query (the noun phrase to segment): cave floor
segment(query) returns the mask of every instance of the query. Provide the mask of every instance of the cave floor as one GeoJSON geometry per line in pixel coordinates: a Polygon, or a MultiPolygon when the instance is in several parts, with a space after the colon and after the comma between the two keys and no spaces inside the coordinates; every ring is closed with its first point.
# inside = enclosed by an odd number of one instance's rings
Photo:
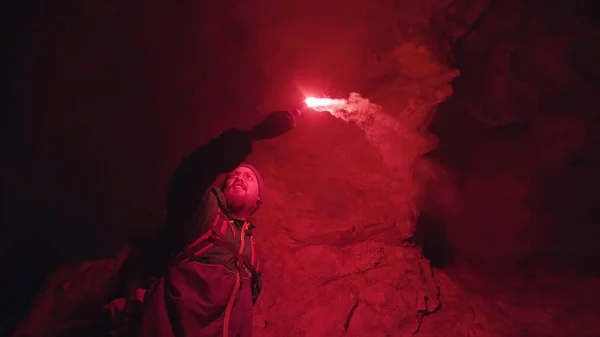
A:
{"type": "Polygon", "coordinates": [[[527,263],[517,266],[509,264],[480,264],[476,267],[466,264],[456,265],[435,273],[442,290],[441,297],[442,307],[439,311],[425,318],[418,335],[423,336],[450,336],[563,337],[600,337],[600,276],[596,273],[576,271],[576,267],[572,265],[568,268],[558,267],[559,261],[550,263],[527,263]]]}

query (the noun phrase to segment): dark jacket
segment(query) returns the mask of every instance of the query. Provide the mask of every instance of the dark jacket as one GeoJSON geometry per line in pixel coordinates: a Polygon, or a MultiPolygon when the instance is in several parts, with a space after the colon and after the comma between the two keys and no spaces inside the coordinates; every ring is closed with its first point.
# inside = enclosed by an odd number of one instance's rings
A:
{"type": "Polygon", "coordinates": [[[231,217],[219,188],[211,188],[219,175],[233,170],[246,159],[251,150],[252,140],[248,134],[238,129],[230,129],[208,143],[195,149],[192,154],[182,160],[169,185],[167,196],[167,208],[168,214],[165,238],[172,256],[171,263],[160,278],[150,287],[144,300],[144,311],[139,330],[140,337],[208,336],[252,336],[253,305],[261,291],[260,267],[252,239],[252,224],[231,217]]]}

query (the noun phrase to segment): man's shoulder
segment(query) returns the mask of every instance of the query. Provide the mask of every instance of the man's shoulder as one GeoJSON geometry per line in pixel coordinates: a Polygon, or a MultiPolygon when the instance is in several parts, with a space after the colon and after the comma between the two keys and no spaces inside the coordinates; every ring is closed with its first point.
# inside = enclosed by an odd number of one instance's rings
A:
{"type": "Polygon", "coordinates": [[[211,187],[206,193],[203,198],[202,207],[204,214],[208,215],[209,212],[211,216],[221,213],[229,218],[232,218],[227,208],[226,200],[224,195],[220,188],[216,187],[211,187]]]}
{"type": "Polygon", "coordinates": [[[209,188],[205,193],[202,200],[203,208],[215,209],[219,207],[219,202],[220,192],[218,189],[214,188],[209,188]]]}

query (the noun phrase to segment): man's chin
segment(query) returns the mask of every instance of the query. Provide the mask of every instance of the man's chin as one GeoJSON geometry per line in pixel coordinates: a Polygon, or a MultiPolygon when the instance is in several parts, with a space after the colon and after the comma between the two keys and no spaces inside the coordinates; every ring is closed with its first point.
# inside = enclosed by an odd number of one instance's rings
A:
{"type": "Polygon", "coordinates": [[[244,207],[245,203],[245,193],[229,193],[226,197],[227,204],[230,209],[239,209],[244,207]]]}

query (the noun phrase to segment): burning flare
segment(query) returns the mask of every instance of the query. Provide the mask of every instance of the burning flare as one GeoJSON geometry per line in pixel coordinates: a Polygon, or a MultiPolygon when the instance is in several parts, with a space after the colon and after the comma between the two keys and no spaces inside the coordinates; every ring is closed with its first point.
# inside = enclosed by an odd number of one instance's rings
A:
{"type": "Polygon", "coordinates": [[[348,105],[348,101],[345,99],[318,98],[318,97],[307,97],[305,100],[306,106],[316,111],[326,111],[332,113],[338,110],[343,109],[348,105]]]}
{"type": "Polygon", "coordinates": [[[347,99],[334,99],[327,97],[307,97],[305,100],[306,107],[309,109],[320,112],[327,112],[334,116],[347,122],[356,122],[361,128],[366,129],[371,127],[377,118],[386,118],[385,116],[381,116],[382,107],[376,104],[372,103],[367,99],[362,97],[359,93],[352,92],[347,99]]]}

